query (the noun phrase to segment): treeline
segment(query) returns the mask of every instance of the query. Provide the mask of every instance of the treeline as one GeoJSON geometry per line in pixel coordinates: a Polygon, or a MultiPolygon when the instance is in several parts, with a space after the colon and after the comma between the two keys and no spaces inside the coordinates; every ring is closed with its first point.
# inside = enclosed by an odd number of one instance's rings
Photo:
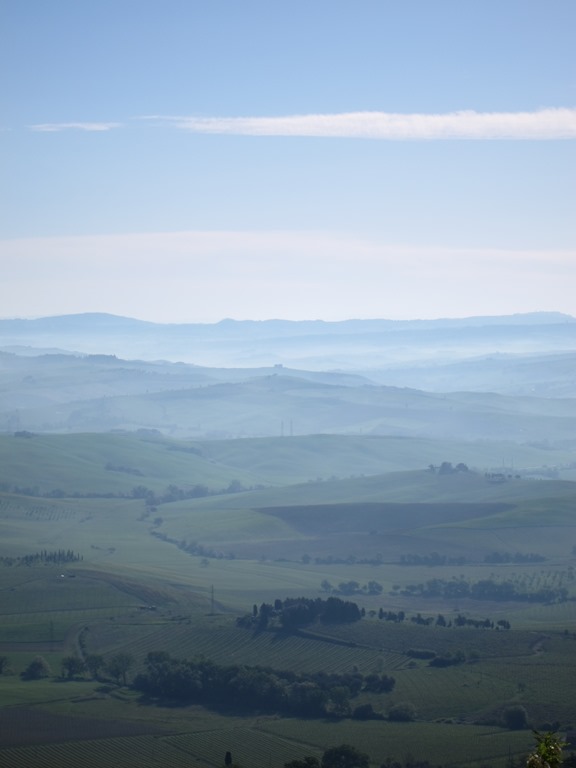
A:
{"type": "Polygon", "coordinates": [[[450,565],[464,565],[469,561],[464,557],[451,557],[435,552],[426,555],[414,554],[404,554],[400,556],[400,565],[423,565],[431,567],[450,565]]]}
{"type": "Polygon", "coordinates": [[[234,479],[226,486],[219,489],[210,489],[206,486],[202,484],[196,484],[193,486],[185,489],[173,484],[167,486],[164,492],[157,493],[143,485],[136,486],[132,489],[131,496],[133,498],[143,499],[147,506],[157,506],[162,504],[211,496],[230,494],[263,489],[263,485],[249,486],[244,486],[238,479],[234,479]]]}
{"type": "MultiPolygon", "coordinates": [[[[381,554],[377,554],[373,557],[363,558],[351,554],[346,556],[330,555],[323,557],[314,557],[314,563],[317,565],[364,565],[379,566],[384,563],[383,558],[381,554]]],[[[310,555],[304,554],[301,559],[304,564],[308,564],[312,559],[310,555]]]]}
{"type": "Polygon", "coordinates": [[[164,651],[148,652],[145,661],[145,670],[135,677],[133,687],[147,696],[166,701],[175,701],[198,704],[222,711],[254,711],[283,714],[297,717],[354,716],[360,719],[383,719],[383,715],[374,711],[370,705],[352,709],[350,701],[363,691],[390,692],[395,686],[394,678],[374,673],[365,677],[357,672],[342,674],[320,672],[305,674],[275,670],[270,668],[235,665],[221,666],[205,659],[191,660],[174,658],[164,651]]]}
{"type": "Polygon", "coordinates": [[[407,619],[413,623],[422,626],[434,626],[447,628],[456,627],[471,627],[477,629],[486,629],[509,630],[511,627],[510,621],[503,619],[498,620],[495,622],[489,618],[481,619],[475,619],[466,617],[459,613],[454,619],[446,618],[443,614],[439,614],[435,617],[433,616],[423,617],[420,612],[408,618],[404,611],[386,611],[381,607],[376,615],[375,610],[371,610],[367,613],[372,618],[377,615],[379,619],[395,623],[402,623],[407,619]]]}
{"type": "MultiPolygon", "coordinates": [[[[426,555],[416,554],[403,554],[400,558],[400,565],[412,565],[419,566],[423,565],[431,567],[450,565],[464,565],[470,562],[468,559],[462,556],[456,557],[451,557],[435,552],[426,555]]],[[[519,563],[517,564],[542,562],[546,559],[544,556],[534,553],[521,553],[499,552],[495,551],[484,555],[483,562],[491,564],[496,564],[519,563]]]]}
{"type": "Polygon", "coordinates": [[[326,599],[318,598],[314,599],[302,597],[282,600],[276,599],[273,604],[263,603],[259,606],[254,603],[252,612],[236,619],[237,626],[249,629],[262,630],[275,627],[291,631],[319,622],[327,624],[332,623],[349,623],[358,621],[366,616],[393,623],[402,623],[406,621],[422,626],[428,626],[484,629],[508,630],[512,627],[507,619],[500,619],[495,622],[489,618],[477,619],[467,617],[460,613],[452,619],[440,614],[424,617],[420,612],[409,617],[403,610],[396,611],[386,610],[382,607],[377,611],[372,609],[368,611],[359,607],[356,603],[332,596],[326,599]]]}
{"type": "MultiPolygon", "coordinates": [[[[149,534],[162,541],[176,546],[182,551],[190,555],[204,558],[223,559],[234,560],[235,556],[233,552],[224,553],[205,546],[197,541],[178,540],[158,530],[151,530],[149,534]]],[[[158,517],[154,522],[155,525],[161,525],[163,521],[158,517]]]]}
{"type": "Polygon", "coordinates": [[[434,625],[440,627],[471,627],[477,629],[490,629],[509,630],[511,626],[510,622],[504,619],[501,619],[495,622],[488,618],[482,619],[474,619],[466,617],[460,613],[453,619],[446,619],[443,614],[439,614],[435,617],[424,617],[419,613],[409,619],[411,622],[419,625],[426,626],[434,625]]]}
{"type": "MultiPolygon", "coordinates": [[[[56,488],[42,493],[38,486],[20,486],[4,481],[0,483],[0,491],[13,494],[37,498],[99,498],[142,499],[148,507],[152,507],[167,503],[210,496],[229,494],[264,489],[263,485],[245,486],[238,480],[234,479],[225,487],[218,489],[210,489],[202,484],[196,484],[190,488],[184,489],[174,485],[170,485],[162,492],[156,492],[143,485],[134,486],[130,492],[70,492],[60,488],[56,488]]],[[[142,475],[143,473],[138,469],[111,464],[109,461],[105,466],[106,470],[126,473],[132,475],[142,475]]]]}
{"type": "Polygon", "coordinates": [[[356,603],[336,597],[330,597],[326,599],[300,597],[296,598],[276,599],[273,604],[262,603],[260,607],[255,604],[251,613],[237,619],[238,626],[249,628],[267,629],[272,620],[286,630],[292,630],[312,624],[318,621],[325,623],[350,623],[358,621],[362,618],[362,612],[356,603]]]}
{"type": "Polygon", "coordinates": [[[463,578],[450,580],[436,579],[429,580],[424,583],[407,585],[400,593],[405,596],[416,596],[428,598],[442,597],[448,599],[457,599],[468,598],[476,600],[485,600],[507,602],[514,601],[550,603],[567,601],[569,593],[567,588],[559,586],[528,587],[510,580],[483,579],[476,582],[471,582],[463,578]]]}
{"type": "Polygon", "coordinates": [[[44,550],[31,554],[13,557],[0,557],[0,564],[7,566],[19,565],[30,566],[41,564],[54,564],[59,565],[83,560],[83,556],[75,552],[70,549],[66,550],[60,550],[50,551],[44,550]]]}
{"type": "Polygon", "coordinates": [[[497,564],[518,563],[533,563],[542,562],[546,559],[544,556],[534,553],[528,553],[524,554],[518,552],[514,553],[504,552],[492,552],[485,555],[484,562],[497,564]]]}
{"type": "Polygon", "coordinates": [[[347,595],[360,594],[377,595],[381,594],[383,590],[383,586],[375,580],[371,580],[366,584],[362,585],[358,582],[354,580],[350,580],[345,582],[341,582],[336,586],[332,585],[328,580],[323,580],[321,583],[321,588],[324,592],[333,593],[337,593],[347,595]]]}
{"type": "MultiPolygon", "coordinates": [[[[461,566],[475,562],[463,556],[454,557],[436,552],[432,552],[427,554],[409,553],[402,554],[398,561],[401,566],[426,566],[430,567],[447,566],[461,566]]],[[[522,564],[543,562],[547,558],[535,553],[515,553],[494,551],[485,555],[482,562],[493,564],[500,564],[515,563],[522,564]]],[[[342,556],[329,555],[325,557],[316,557],[312,559],[316,565],[366,565],[379,566],[384,563],[382,554],[369,558],[360,558],[354,555],[342,556]]],[[[312,560],[310,555],[306,554],[301,557],[303,564],[309,564],[312,560]]]]}

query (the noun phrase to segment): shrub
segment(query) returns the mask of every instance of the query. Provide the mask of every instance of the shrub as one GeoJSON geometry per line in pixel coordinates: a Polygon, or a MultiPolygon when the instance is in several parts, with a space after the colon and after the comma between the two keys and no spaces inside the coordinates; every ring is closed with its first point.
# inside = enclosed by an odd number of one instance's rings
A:
{"type": "Polygon", "coordinates": [[[527,768],[559,768],[563,760],[563,750],[566,745],[565,741],[561,740],[557,733],[553,732],[542,733],[542,732],[533,731],[536,743],[535,750],[529,755],[527,762],[527,768]]]}
{"type": "Polygon", "coordinates": [[[521,705],[512,705],[505,708],[503,715],[505,726],[511,730],[521,730],[526,728],[528,724],[528,718],[526,709],[521,705]]]}
{"type": "Polygon", "coordinates": [[[391,707],[388,713],[388,719],[397,722],[410,722],[416,720],[416,707],[410,702],[402,702],[396,704],[391,707]]]}
{"type": "Polygon", "coordinates": [[[51,676],[51,669],[47,661],[41,656],[37,656],[20,675],[23,680],[38,680],[51,676]]]}

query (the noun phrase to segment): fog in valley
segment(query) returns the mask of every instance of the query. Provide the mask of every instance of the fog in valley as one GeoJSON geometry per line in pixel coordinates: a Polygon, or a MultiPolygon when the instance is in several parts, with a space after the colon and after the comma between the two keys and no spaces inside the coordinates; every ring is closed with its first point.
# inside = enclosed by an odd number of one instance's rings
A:
{"type": "MultiPolygon", "coordinates": [[[[433,729],[452,727],[459,755],[500,766],[502,743],[524,762],[532,730],[569,733],[574,712],[570,679],[573,666],[576,529],[576,319],[558,312],[431,321],[262,322],[168,325],[103,314],[59,316],[28,320],[0,320],[0,519],[1,693],[10,725],[0,744],[0,753],[27,766],[34,743],[74,758],[86,739],[96,739],[93,765],[103,765],[109,748],[144,752],[151,733],[165,761],[178,737],[184,753],[217,765],[230,747],[256,756],[263,738],[294,768],[309,768],[308,760],[347,753],[352,761],[385,758],[379,728],[386,726],[400,765],[415,764],[401,757],[407,722],[416,728],[416,765],[424,765],[433,729]],[[238,742],[230,717],[247,723],[255,714],[285,723],[288,736],[278,743],[275,729],[246,726],[246,742],[238,742]],[[35,705],[53,718],[53,731],[28,733],[36,710],[16,705],[36,684],[35,705]],[[50,706],[51,686],[65,682],[74,722],[50,706]],[[459,715],[454,717],[454,699],[428,687],[431,672],[441,685],[459,685],[459,715]],[[185,725],[173,714],[160,726],[155,715],[176,704],[194,718],[185,725]],[[344,745],[332,728],[345,722],[355,746],[344,745]],[[490,732],[499,736],[488,745],[470,747],[469,739],[490,732]],[[310,726],[311,747],[298,744],[301,721],[310,726]],[[197,730],[207,717],[214,736],[199,743],[197,730]],[[550,674],[559,695],[547,702],[550,674]],[[114,720],[109,716],[118,695],[123,701],[114,720]],[[136,713],[144,701],[149,709],[144,719],[136,713]],[[539,676],[541,659],[552,664],[539,676]]],[[[433,750],[439,765],[450,760],[442,739],[433,750]]],[[[143,765],[158,764],[150,752],[143,765]]]]}
{"type": "Polygon", "coordinates": [[[4,0],[0,5],[2,110],[0,133],[0,762],[2,768],[414,768],[576,768],[576,307],[574,105],[576,5],[572,0],[402,0],[267,2],[263,0],[100,0],[96,3],[4,0]]]}

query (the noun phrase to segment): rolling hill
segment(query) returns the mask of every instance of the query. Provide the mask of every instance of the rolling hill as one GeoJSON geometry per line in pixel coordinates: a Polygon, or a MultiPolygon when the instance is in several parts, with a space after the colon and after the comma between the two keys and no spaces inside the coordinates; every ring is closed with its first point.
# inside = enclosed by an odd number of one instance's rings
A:
{"type": "Polygon", "coordinates": [[[0,432],[22,431],[64,433],[148,429],[179,438],[224,438],[305,435],[327,433],[401,436],[461,441],[488,440],[561,448],[574,447],[576,430],[576,400],[572,398],[519,397],[486,392],[461,392],[439,393],[375,384],[364,376],[327,372],[323,373],[284,369],[207,369],[194,366],[126,361],[110,356],[73,357],[68,355],[20,356],[7,354],[0,355],[0,384],[3,388],[0,409],[0,432]]]}

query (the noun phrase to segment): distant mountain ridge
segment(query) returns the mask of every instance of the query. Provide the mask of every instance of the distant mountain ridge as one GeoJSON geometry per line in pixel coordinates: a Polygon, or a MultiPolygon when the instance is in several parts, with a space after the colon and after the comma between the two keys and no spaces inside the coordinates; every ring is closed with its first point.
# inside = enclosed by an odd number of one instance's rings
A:
{"type": "Polygon", "coordinates": [[[409,362],[432,360],[436,363],[475,358],[489,354],[538,354],[576,350],[576,317],[556,312],[539,312],[504,316],[474,317],[458,319],[416,320],[399,321],[386,319],[333,321],[313,320],[294,321],[273,319],[261,321],[224,319],[217,323],[162,324],[103,313],[89,313],[30,319],[0,319],[0,349],[23,347],[59,349],[81,354],[112,354],[128,359],[183,361],[200,365],[258,367],[285,363],[295,367],[319,370],[340,369],[345,370],[376,369],[409,362]]]}
{"type": "Polygon", "coordinates": [[[103,328],[134,328],[149,329],[153,327],[174,330],[184,328],[199,330],[228,330],[233,328],[246,330],[271,329],[276,332],[283,329],[292,331],[339,332],[345,330],[372,331],[506,325],[546,325],[560,323],[576,323],[576,317],[560,312],[541,312],[519,313],[510,315],[476,316],[456,318],[394,320],[385,318],[365,319],[357,319],[353,318],[341,321],[268,319],[264,320],[238,320],[226,318],[214,323],[160,323],[107,313],[92,312],[50,316],[29,319],[13,318],[0,318],[0,333],[9,330],[27,330],[33,327],[36,331],[46,329],[72,329],[76,331],[81,328],[99,330],[103,328]]]}

